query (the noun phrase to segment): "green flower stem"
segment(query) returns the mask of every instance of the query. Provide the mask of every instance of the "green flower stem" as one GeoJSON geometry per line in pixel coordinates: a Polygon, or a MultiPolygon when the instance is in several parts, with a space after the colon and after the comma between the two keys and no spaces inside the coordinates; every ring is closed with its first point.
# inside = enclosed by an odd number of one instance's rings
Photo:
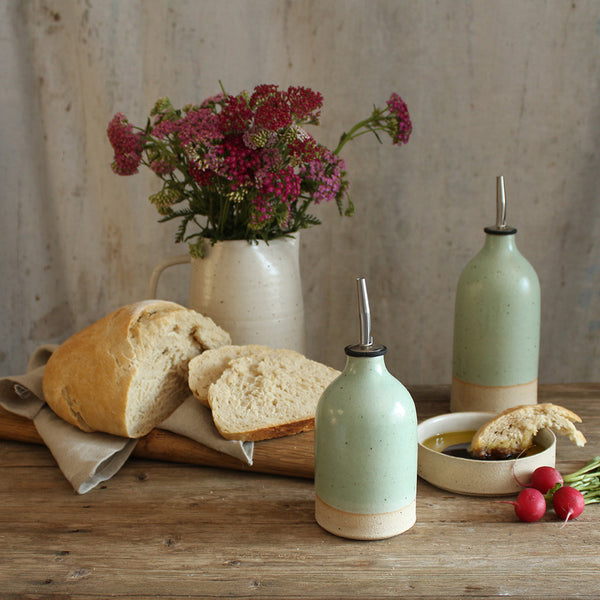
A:
{"type": "Polygon", "coordinates": [[[230,201],[226,196],[224,200],[221,203],[221,212],[220,210],[218,229],[220,234],[223,234],[227,219],[229,213],[230,201]]]}
{"type": "Polygon", "coordinates": [[[378,122],[383,118],[383,112],[379,114],[373,114],[364,120],[359,122],[348,131],[341,136],[337,147],[332,153],[338,155],[346,143],[366,133],[375,132],[375,130],[386,131],[386,127],[378,122]],[[359,131],[364,128],[367,128],[363,131],[359,131]],[[377,127],[373,127],[376,123],[377,127]]]}

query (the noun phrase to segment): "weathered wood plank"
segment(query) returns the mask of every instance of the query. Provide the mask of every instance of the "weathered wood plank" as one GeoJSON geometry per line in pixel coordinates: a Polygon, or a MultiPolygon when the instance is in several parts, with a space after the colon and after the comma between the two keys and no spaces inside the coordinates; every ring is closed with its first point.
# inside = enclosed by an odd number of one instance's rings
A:
{"type": "Polygon", "coordinates": [[[580,523],[573,523],[569,535],[577,535],[581,541],[580,553],[556,553],[557,529],[550,523],[537,524],[536,538],[544,541],[529,556],[522,552],[524,545],[530,545],[531,533],[524,524],[508,524],[501,529],[486,525],[476,532],[473,523],[441,524],[434,535],[427,524],[420,523],[400,537],[371,544],[338,539],[323,532],[313,523],[290,523],[287,528],[276,530],[269,524],[247,523],[232,536],[232,531],[219,525],[213,528],[190,518],[180,523],[160,524],[116,523],[112,526],[89,523],[86,528],[45,524],[38,528],[35,543],[26,529],[12,536],[14,547],[2,571],[11,576],[3,592],[24,590],[23,583],[27,583],[29,591],[52,593],[116,593],[122,597],[133,597],[151,586],[155,596],[236,597],[254,591],[261,597],[320,597],[324,590],[335,591],[330,597],[483,597],[495,595],[534,597],[546,586],[545,598],[593,597],[599,562],[593,551],[600,542],[599,533],[580,523]]]}
{"type": "MultiPolygon", "coordinates": [[[[2,440],[0,450],[0,600],[63,598],[86,600],[180,598],[420,598],[529,598],[533,600],[598,599],[600,560],[599,505],[588,506],[581,517],[563,527],[550,513],[535,525],[516,522],[512,508],[493,499],[461,496],[446,492],[418,480],[417,525],[396,538],[369,543],[340,539],[322,530],[314,521],[314,487],[308,478],[285,477],[138,458],[131,459],[114,478],[83,496],[74,493],[43,446],[2,440]]],[[[588,446],[582,450],[563,439],[559,444],[560,469],[576,468],[600,450],[600,386],[596,395],[572,395],[567,388],[564,404],[584,414],[588,446]]],[[[430,402],[429,411],[443,406],[443,398],[430,402]]]]}

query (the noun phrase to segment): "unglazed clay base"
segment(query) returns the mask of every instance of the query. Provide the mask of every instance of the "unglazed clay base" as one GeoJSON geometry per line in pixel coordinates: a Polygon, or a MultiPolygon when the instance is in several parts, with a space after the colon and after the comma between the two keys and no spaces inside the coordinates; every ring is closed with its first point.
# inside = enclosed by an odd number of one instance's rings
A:
{"type": "Polygon", "coordinates": [[[345,512],[328,505],[316,495],[315,514],[317,523],[324,529],[338,536],[358,540],[372,540],[389,538],[399,534],[411,528],[416,523],[416,500],[400,510],[387,513],[377,514],[361,514],[345,512]]]}
{"type": "Polygon", "coordinates": [[[538,378],[531,382],[523,384],[510,386],[484,386],[465,382],[453,377],[452,382],[450,410],[454,412],[465,412],[472,411],[496,413],[515,406],[537,404],[538,378]]]}

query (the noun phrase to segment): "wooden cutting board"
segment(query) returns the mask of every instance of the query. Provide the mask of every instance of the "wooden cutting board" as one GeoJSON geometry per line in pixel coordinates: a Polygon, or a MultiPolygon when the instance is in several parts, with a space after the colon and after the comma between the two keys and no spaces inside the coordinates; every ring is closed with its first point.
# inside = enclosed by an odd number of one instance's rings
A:
{"type": "MultiPolygon", "coordinates": [[[[162,430],[154,430],[146,436],[140,439],[133,452],[133,456],[140,458],[200,465],[306,478],[312,478],[314,473],[314,432],[308,432],[292,436],[254,443],[253,465],[250,466],[231,456],[223,454],[187,438],[162,430]]],[[[4,439],[37,444],[44,444],[31,420],[12,414],[0,407],[0,439],[4,439]]]]}

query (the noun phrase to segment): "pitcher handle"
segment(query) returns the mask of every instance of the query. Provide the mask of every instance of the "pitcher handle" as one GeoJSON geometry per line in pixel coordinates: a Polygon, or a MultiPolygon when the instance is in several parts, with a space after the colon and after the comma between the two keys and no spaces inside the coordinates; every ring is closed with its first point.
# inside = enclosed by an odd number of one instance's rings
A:
{"type": "Polygon", "coordinates": [[[176,265],[188,263],[192,260],[189,254],[183,254],[164,259],[153,269],[148,288],[148,298],[152,299],[156,298],[158,283],[160,277],[163,271],[167,268],[176,265]]]}

